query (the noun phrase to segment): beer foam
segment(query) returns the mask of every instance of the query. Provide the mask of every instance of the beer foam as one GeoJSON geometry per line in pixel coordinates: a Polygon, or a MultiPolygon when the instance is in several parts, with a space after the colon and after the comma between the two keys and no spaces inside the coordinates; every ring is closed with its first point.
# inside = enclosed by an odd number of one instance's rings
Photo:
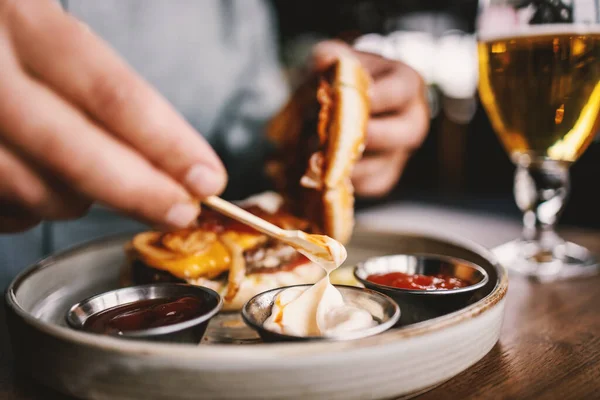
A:
{"type": "Polygon", "coordinates": [[[494,28],[482,29],[477,32],[477,37],[478,41],[485,41],[485,42],[523,37],[541,36],[562,35],[568,34],[575,35],[579,35],[600,34],[600,25],[595,24],[577,23],[573,24],[565,23],[555,23],[551,24],[527,25],[510,26],[501,28],[495,27],[494,28]]]}

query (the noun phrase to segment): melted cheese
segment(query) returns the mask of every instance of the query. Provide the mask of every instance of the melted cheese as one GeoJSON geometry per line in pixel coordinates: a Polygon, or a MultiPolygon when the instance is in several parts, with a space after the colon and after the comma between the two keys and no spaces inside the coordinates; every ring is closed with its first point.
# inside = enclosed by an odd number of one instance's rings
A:
{"type": "Polygon", "coordinates": [[[234,241],[245,251],[253,248],[263,243],[267,240],[266,236],[262,234],[240,233],[238,232],[230,231],[222,234],[221,236],[225,236],[234,241]]]}
{"type": "Polygon", "coordinates": [[[201,254],[178,258],[171,260],[156,260],[159,262],[148,262],[148,264],[156,268],[165,270],[177,277],[184,279],[196,278],[202,276],[209,278],[214,277],[228,270],[231,258],[227,250],[220,241],[217,241],[201,254]]]}
{"type": "MultiPolygon", "coordinates": [[[[166,271],[183,280],[196,279],[202,277],[211,279],[229,270],[231,262],[231,256],[218,235],[208,232],[195,231],[191,233],[177,232],[164,235],[158,232],[147,232],[136,235],[133,241],[133,246],[137,252],[139,258],[146,264],[154,268],[166,271]]],[[[250,249],[266,241],[266,237],[261,234],[226,232],[221,235],[226,236],[235,242],[244,250],[250,249]]]]}

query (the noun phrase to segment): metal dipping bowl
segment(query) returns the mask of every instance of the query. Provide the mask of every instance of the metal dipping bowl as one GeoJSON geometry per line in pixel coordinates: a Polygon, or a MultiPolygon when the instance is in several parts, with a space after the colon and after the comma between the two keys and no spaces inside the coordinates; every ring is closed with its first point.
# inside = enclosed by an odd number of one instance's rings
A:
{"type": "Polygon", "coordinates": [[[489,281],[488,273],[482,267],[462,259],[434,254],[400,254],[371,258],[357,265],[354,269],[354,276],[366,287],[389,296],[397,302],[403,311],[398,325],[407,325],[433,318],[455,311],[466,306],[473,301],[475,293],[489,281]],[[469,282],[469,286],[457,289],[443,290],[414,290],[398,288],[374,283],[367,280],[369,275],[390,273],[392,272],[400,272],[408,274],[433,275],[442,274],[458,278],[469,282]]]}
{"type": "Polygon", "coordinates": [[[392,299],[385,295],[372,290],[351,286],[335,285],[342,295],[346,304],[352,305],[367,310],[377,322],[376,326],[360,330],[342,333],[338,335],[324,336],[297,336],[282,334],[265,329],[263,325],[271,313],[276,296],[282,291],[291,287],[304,287],[308,288],[313,285],[306,284],[279,288],[260,293],[249,300],[242,309],[242,317],[246,324],[256,331],[264,342],[327,340],[351,340],[376,335],[389,329],[396,324],[400,316],[400,308],[392,299]]]}
{"type": "Polygon", "coordinates": [[[87,319],[101,312],[114,307],[138,301],[145,300],[174,298],[186,296],[197,297],[207,305],[208,312],[192,319],[169,325],[141,330],[124,332],[116,337],[130,339],[147,340],[161,342],[193,343],[198,344],[204,335],[210,319],[220,311],[223,305],[223,301],[219,294],[209,288],[178,283],[160,283],[158,284],[140,285],[113,290],[88,298],[72,306],[66,314],[66,322],[72,329],[82,330],[87,319]]]}

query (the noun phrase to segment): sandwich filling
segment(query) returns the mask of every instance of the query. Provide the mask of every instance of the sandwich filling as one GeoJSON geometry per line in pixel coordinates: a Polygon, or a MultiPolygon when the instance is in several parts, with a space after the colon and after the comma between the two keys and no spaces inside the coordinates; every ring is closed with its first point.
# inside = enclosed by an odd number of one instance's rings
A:
{"type": "Polygon", "coordinates": [[[357,60],[350,57],[343,57],[317,78],[310,80],[298,90],[292,100],[274,120],[269,128],[269,136],[279,147],[277,155],[267,166],[268,171],[294,213],[314,222],[320,233],[327,235],[343,243],[348,241],[353,228],[354,216],[354,194],[350,177],[354,166],[363,153],[369,109],[368,91],[370,78],[357,60]]]}
{"type": "MultiPolygon", "coordinates": [[[[134,280],[138,283],[153,281],[183,281],[196,284],[205,284],[214,288],[218,281],[219,289],[226,288],[224,295],[226,302],[231,302],[238,293],[241,285],[248,275],[259,274],[273,274],[279,272],[289,272],[300,266],[311,264],[309,260],[289,246],[270,238],[254,229],[213,211],[205,208],[199,218],[197,227],[171,232],[143,232],[134,237],[129,247],[129,253],[134,265],[133,270],[134,280]]],[[[239,205],[250,212],[284,229],[310,230],[307,222],[289,214],[282,209],[281,202],[275,204],[272,193],[267,193],[263,196],[247,200],[239,205]]]]}
{"type": "MultiPolygon", "coordinates": [[[[242,208],[282,228],[298,230],[326,235],[344,244],[348,242],[354,226],[354,194],[350,178],[353,166],[362,155],[369,112],[368,90],[370,78],[357,59],[343,56],[325,72],[311,78],[297,90],[291,100],[271,122],[267,134],[277,147],[276,155],[265,165],[279,194],[269,192],[249,199],[239,204],[242,208]]],[[[237,309],[248,299],[259,292],[278,287],[316,282],[323,277],[322,269],[289,246],[273,240],[249,227],[208,209],[204,209],[196,227],[168,233],[151,231],[138,234],[126,248],[132,267],[132,277],[135,283],[146,283],[160,281],[180,281],[211,287],[223,296],[225,301],[224,309],[237,309]]]]}

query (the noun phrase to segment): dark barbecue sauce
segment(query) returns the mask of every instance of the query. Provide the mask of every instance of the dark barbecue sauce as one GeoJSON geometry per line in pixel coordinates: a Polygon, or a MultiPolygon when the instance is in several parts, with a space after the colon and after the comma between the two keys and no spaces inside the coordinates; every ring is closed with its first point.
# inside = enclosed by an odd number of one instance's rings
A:
{"type": "Polygon", "coordinates": [[[462,288],[470,285],[469,281],[447,275],[441,274],[431,276],[427,275],[411,274],[407,274],[399,272],[394,272],[385,274],[369,275],[367,278],[368,281],[378,284],[402,289],[419,290],[445,290],[462,288]]]}
{"type": "Polygon", "coordinates": [[[186,321],[200,316],[210,311],[210,305],[199,298],[192,296],[185,296],[179,298],[155,299],[143,300],[114,307],[93,315],[84,322],[83,329],[88,332],[113,335],[120,335],[127,332],[142,330],[170,325],[186,321]]]}

